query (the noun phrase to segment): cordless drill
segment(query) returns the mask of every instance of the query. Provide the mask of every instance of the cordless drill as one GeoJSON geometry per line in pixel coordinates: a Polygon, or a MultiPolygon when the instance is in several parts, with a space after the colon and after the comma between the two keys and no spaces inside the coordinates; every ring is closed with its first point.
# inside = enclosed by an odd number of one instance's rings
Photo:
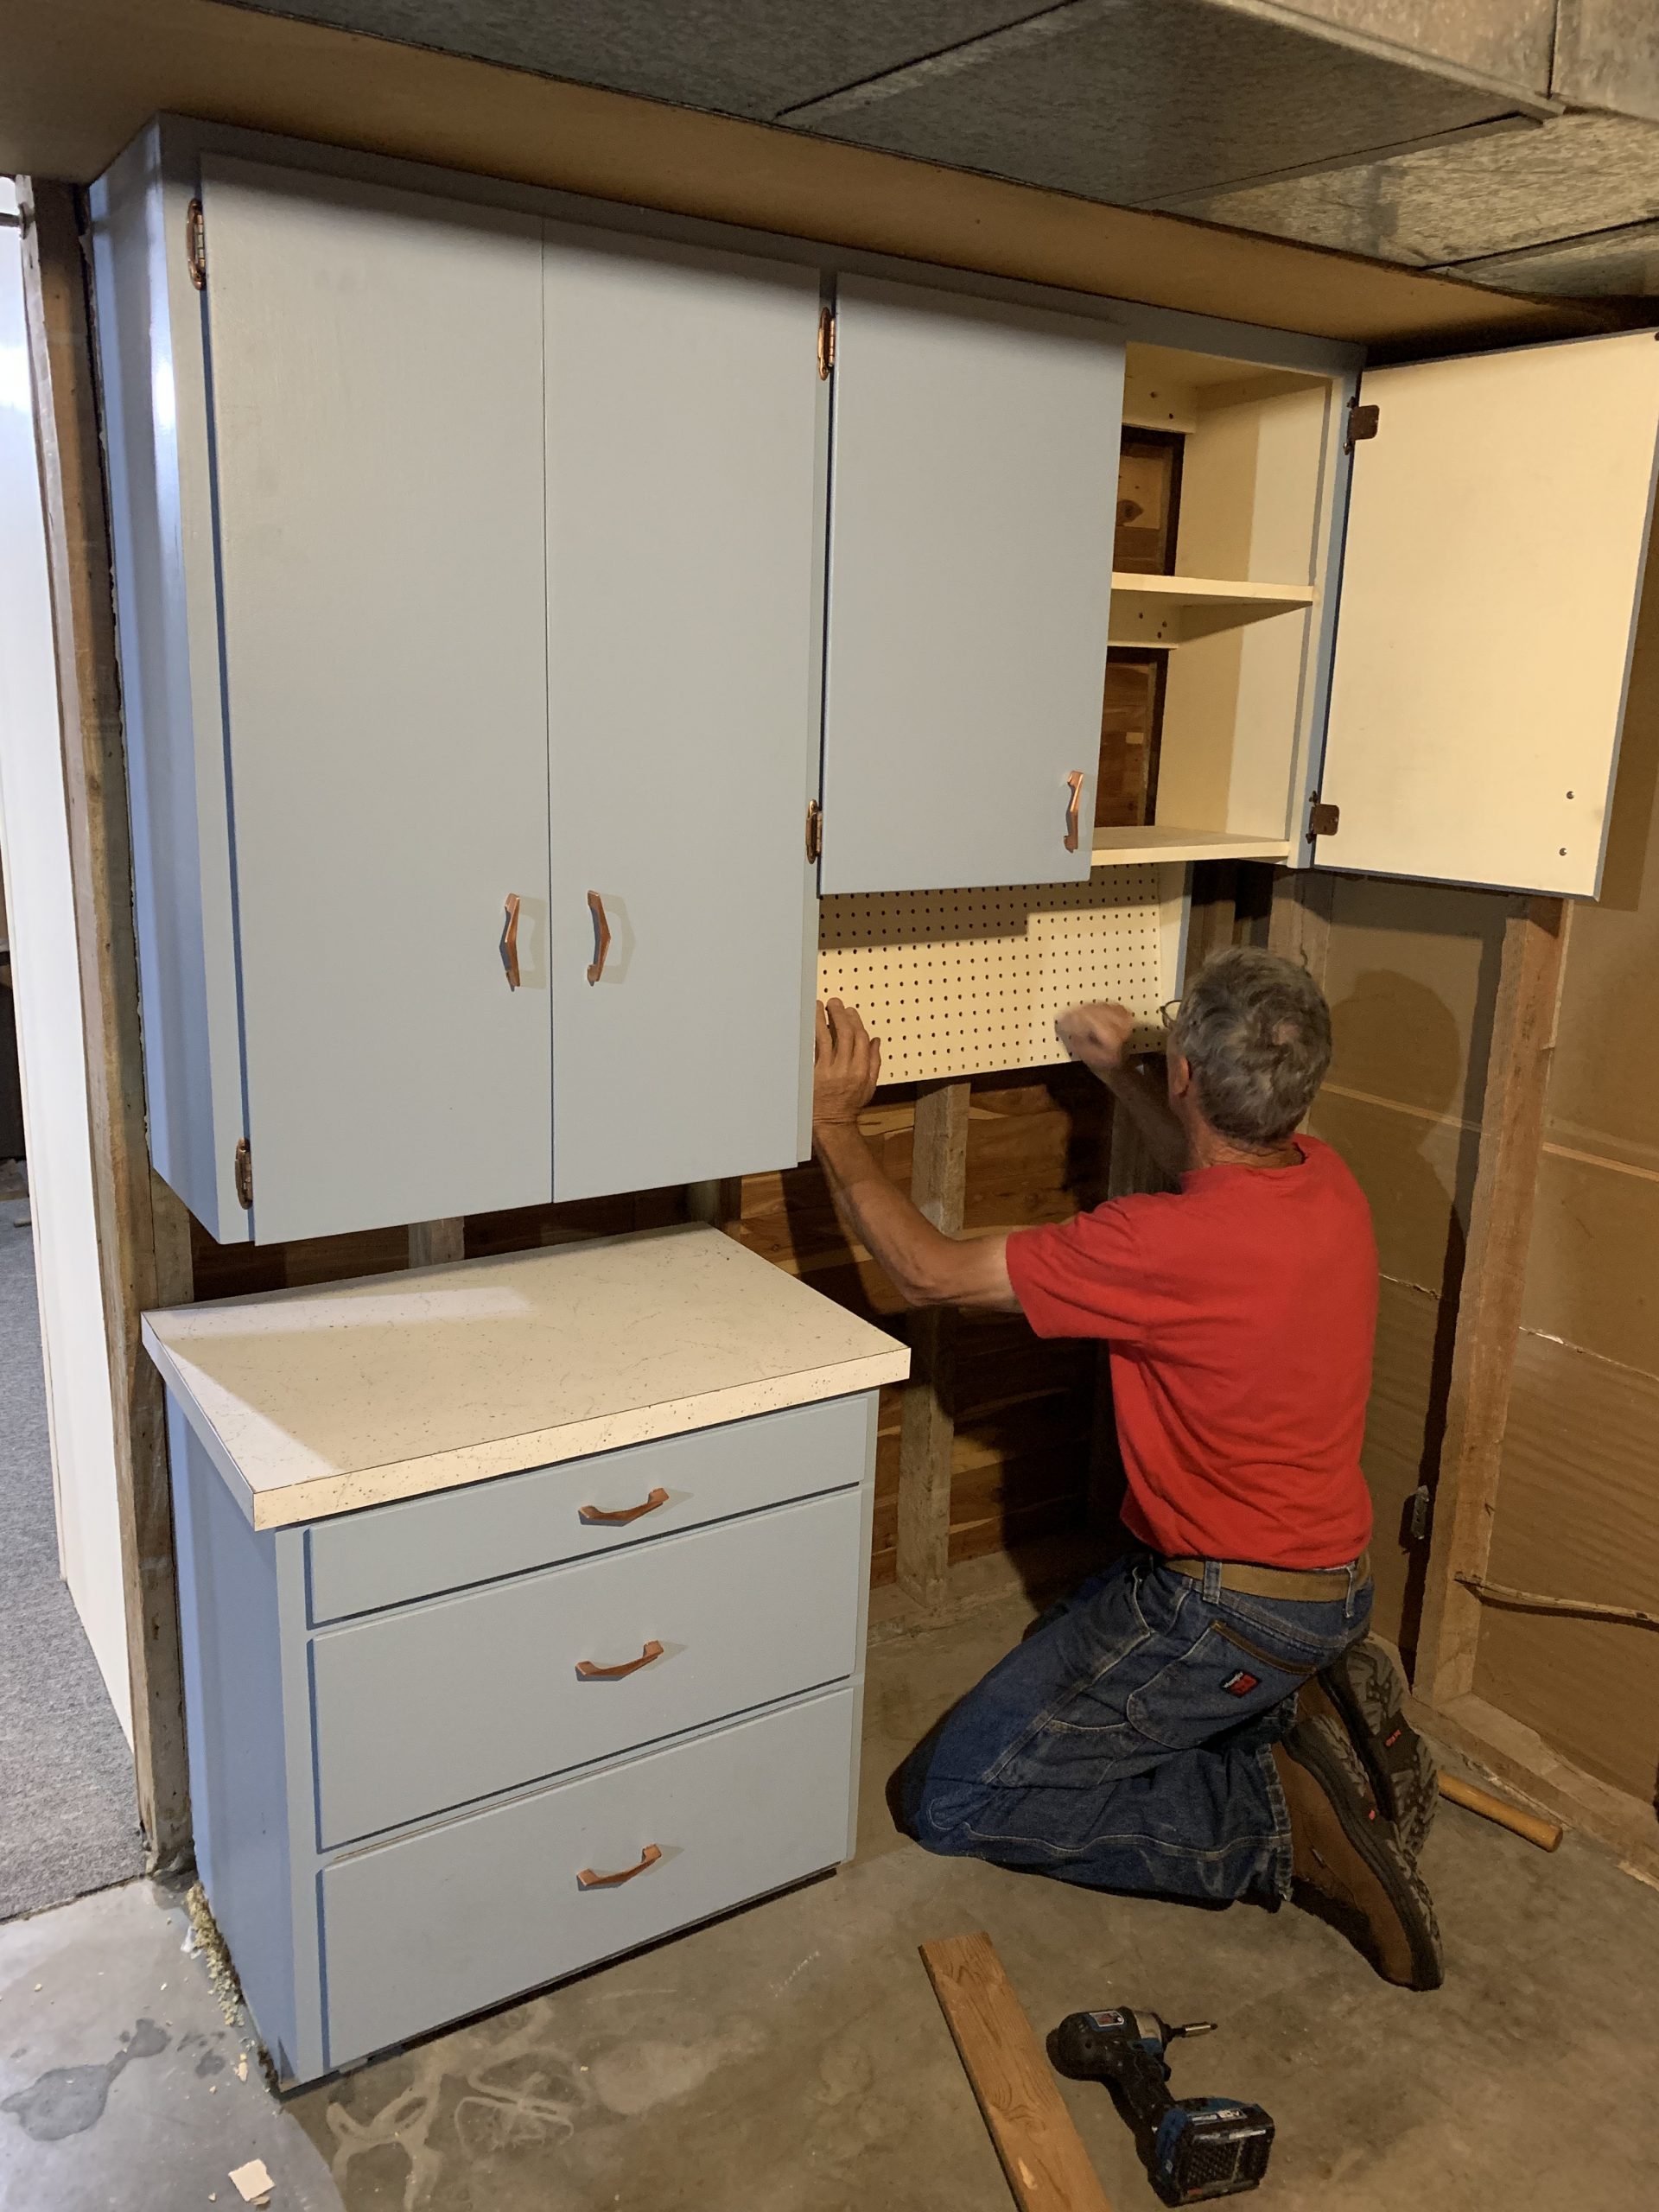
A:
{"type": "Polygon", "coordinates": [[[1170,2069],[1164,2055],[1171,2040],[1211,2031],[1212,2021],[1172,2026],[1154,2012],[1116,2009],[1071,2014],[1047,2037],[1048,2056],[1057,2070],[1071,2079],[1102,2081],[1135,2134],[1138,2150],[1154,2189],[1167,2205],[1183,2205],[1253,2190],[1265,2173],[1274,2135],[1273,2120],[1261,2107],[1219,2097],[1174,2099],[1168,2089],[1170,2069]]]}

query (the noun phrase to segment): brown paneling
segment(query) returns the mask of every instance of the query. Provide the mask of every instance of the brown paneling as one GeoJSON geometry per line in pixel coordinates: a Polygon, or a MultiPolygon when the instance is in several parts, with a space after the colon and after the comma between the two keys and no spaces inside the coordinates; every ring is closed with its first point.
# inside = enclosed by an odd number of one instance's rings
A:
{"type": "MultiPolygon", "coordinates": [[[[1548,1148],[1541,1161],[1522,1326],[1637,1369],[1659,1373],[1659,1174],[1630,1172],[1591,1159],[1571,1158],[1548,1148]]],[[[1632,989],[1643,988],[1640,976],[1632,978],[1632,989]]]]}
{"type": "Polygon", "coordinates": [[[95,175],[156,111],[186,114],[872,250],[1344,340],[1442,346],[1460,336],[1548,337],[1606,327],[1605,315],[1578,302],[1538,302],[1391,266],[1167,216],[1110,207],[918,162],[200,0],[60,0],[10,13],[0,92],[0,167],[83,181],[95,175]]]}
{"type": "Polygon", "coordinates": [[[1335,1147],[1352,1171],[1370,1204],[1382,1274],[1440,1294],[1456,1294],[1472,1188],[1479,1130],[1373,1100],[1356,1098],[1328,1087],[1319,1097],[1308,1122],[1313,1133],[1335,1147]]]}
{"type": "MultiPolygon", "coordinates": [[[[1523,1334],[1518,1351],[1488,1572],[1494,1581],[1552,1595],[1652,1608],[1659,1578],[1659,1378],[1618,1368],[1567,1345],[1523,1334]]],[[[1651,1802],[1659,1766],[1659,1636],[1639,1628],[1487,1607],[1483,1608],[1474,1694],[1528,1725],[1578,1765],[1618,1788],[1651,1802]]]]}
{"type": "Polygon", "coordinates": [[[1503,923],[1512,902],[1497,893],[1356,877],[1336,880],[1324,985],[1332,1006],[1335,1049],[1330,1079],[1341,1086],[1455,1118],[1478,1121],[1503,923]]]}

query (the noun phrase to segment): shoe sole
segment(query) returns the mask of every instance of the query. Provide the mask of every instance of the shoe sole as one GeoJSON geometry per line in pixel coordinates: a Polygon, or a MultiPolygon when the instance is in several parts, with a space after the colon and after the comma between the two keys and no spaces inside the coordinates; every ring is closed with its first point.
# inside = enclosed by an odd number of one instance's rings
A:
{"type": "Polygon", "coordinates": [[[1383,1979],[1420,1992],[1439,1988],[1445,1980],[1438,1926],[1427,1891],[1385,1821],[1367,1815],[1361,1807],[1366,1777],[1344,1732],[1323,1720],[1300,1721],[1278,1748],[1312,1778],[1325,1820],[1315,1819],[1306,1842],[1342,1892],[1339,1896],[1309,1881],[1306,1885],[1344,1916],[1343,1930],[1368,1956],[1383,1979]],[[1411,1965],[1405,1977],[1389,1971],[1374,1931],[1386,1913],[1404,1936],[1411,1965]],[[1358,1879],[1344,1881],[1338,1840],[1359,1863],[1358,1879]]]}
{"type": "Polygon", "coordinates": [[[1414,1861],[1430,1830],[1438,1802],[1438,1772],[1427,1747],[1403,1715],[1399,1675],[1386,1653],[1369,1639],[1361,1638],[1319,1675],[1317,1682],[1363,1764],[1380,1807],[1394,1823],[1402,1847],[1414,1861]]]}

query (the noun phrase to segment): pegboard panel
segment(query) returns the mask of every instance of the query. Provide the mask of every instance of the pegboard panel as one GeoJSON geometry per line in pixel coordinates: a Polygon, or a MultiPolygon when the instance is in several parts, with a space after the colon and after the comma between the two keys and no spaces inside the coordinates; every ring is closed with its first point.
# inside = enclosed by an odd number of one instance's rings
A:
{"type": "Polygon", "coordinates": [[[1128,1006],[1141,1019],[1138,1041],[1149,1047],[1161,1033],[1157,1008],[1176,995],[1184,920],[1185,871],[1180,868],[1135,865],[1096,869],[1087,884],[825,897],[821,903],[818,990],[855,1008],[881,1045],[883,1082],[924,1080],[1054,1064],[1065,1058],[1052,1027],[1057,1014],[1077,1003],[1110,1000],[1128,1006]]]}

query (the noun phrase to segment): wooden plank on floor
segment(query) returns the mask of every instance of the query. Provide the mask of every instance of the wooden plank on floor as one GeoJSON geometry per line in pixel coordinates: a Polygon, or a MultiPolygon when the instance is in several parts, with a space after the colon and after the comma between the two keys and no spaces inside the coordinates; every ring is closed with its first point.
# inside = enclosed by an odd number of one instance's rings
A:
{"type": "Polygon", "coordinates": [[[113,586],[86,284],[75,195],[71,186],[20,179],[24,292],[57,671],[81,1016],[87,1076],[93,1193],[114,1418],[115,1467],[138,1808],[155,1871],[183,1863],[191,1844],[173,1529],[162,1385],[139,1338],[142,1312],[191,1297],[188,1230],[181,1205],[152,1178],[147,1141],[126,779],[113,610],[113,586]]]}
{"type": "MultiPolygon", "coordinates": [[[[903,1402],[897,1533],[897,1581],[901,1591],[931,1613],[944,1603],[948,1580],[956,1359],[958,1318],[953,1308],[930,1308],[914,1314],[911,1326],[912,1373],[903,1402]]],[[[960,1233],[964,1212],[969,1085],[965,1079],[921,1085],[916,1098],[911,1197],[927,1218],[949,1235],[960,1233]]]]}
{"type": "Polygon", "coordinates": [[[1110,2208],[1046,2057],[988,1935],[982,1932],[921,1945],[922,1959],[1016,2202],[1023,2212],[1110,2212],[1110,2208]]]}
{"type": "Polygon", "coordinates": [[[1433,1496],[1431,1549],[1413,1688],[1425,1701],[1444,1708],[1473,1692],[1481,1614],[1480,1600],[1456,1578],[1485,1573],[1517,1344],[1543,1129],[1544,1106],[1560,995],[1568,909],[1561,899],[1531,898],[1506,922],[1481,1122],[1481,1134],[1459,1299],[1443,1441],[1433,1496]]]}

